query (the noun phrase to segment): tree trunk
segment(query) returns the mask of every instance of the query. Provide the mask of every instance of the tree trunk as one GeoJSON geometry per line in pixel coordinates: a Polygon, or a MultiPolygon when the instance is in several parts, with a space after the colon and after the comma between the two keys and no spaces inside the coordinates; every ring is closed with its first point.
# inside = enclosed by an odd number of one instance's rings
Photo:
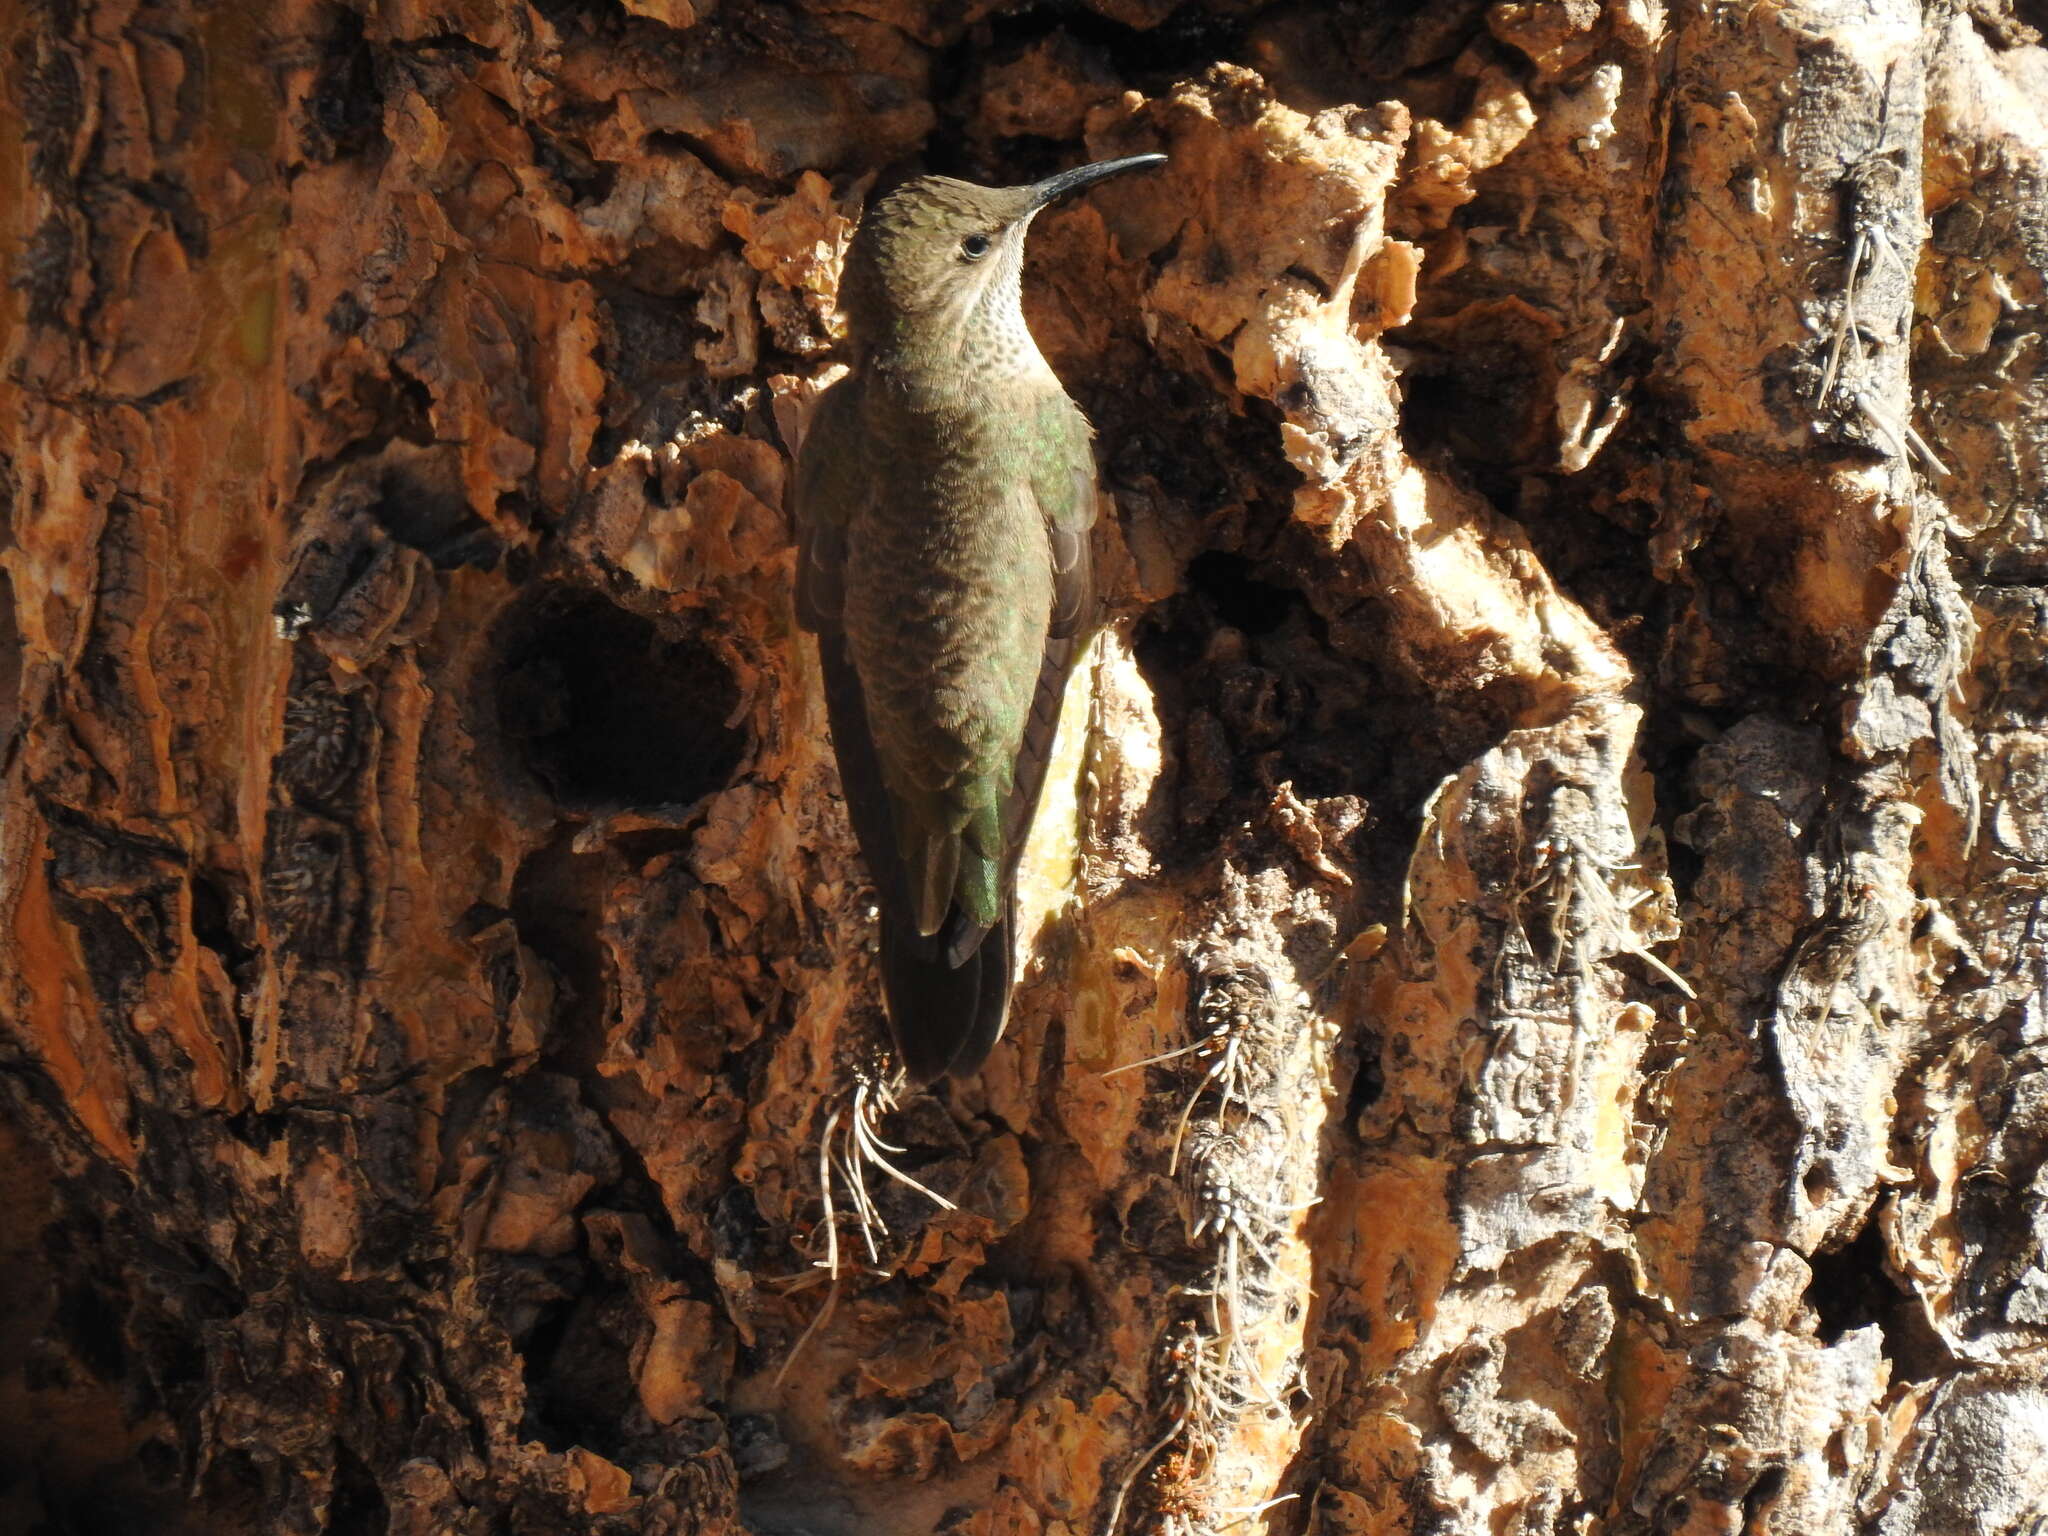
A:
{"type": "Polygon", "coordinates": [[[2038,2],[1452,0],[1427,7],[1100,0],[1077,6],[749,0],[31,0],[0,22],[4,558],[0,629],[0,1081],[6,1088],[0,1527],[10,1531],[1080,1536],[1120,1533],[2025,1533],[2048,1523],[2048,346],[2048,66],[2038,2]],[[863,876],[842,811],[811,646],[791,621],[787,457],[838,354],[837,264],[865,196],[905,163],[996,182],[1154,148],[1172,162],[1046,214],[1033,232],[1026,299],[1040,344],[1099,429],[1106,623],[1077,679],[1026,875],[1017,1008],[988,1069],[934,1094],[890,1093],[863,876]]]}

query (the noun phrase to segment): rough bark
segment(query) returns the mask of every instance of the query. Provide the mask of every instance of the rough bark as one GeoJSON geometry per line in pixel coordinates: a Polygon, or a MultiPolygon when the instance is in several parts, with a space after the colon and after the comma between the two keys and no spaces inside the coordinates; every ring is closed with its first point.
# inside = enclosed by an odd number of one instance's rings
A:
{"type": "Polygon", "coordinates": [[[1163,1533],[2014,1533],[2048,1520],[2048,345],[2048,61],[2032,11],[1894,0],[1457,0],[1422,8],[1091,0],[1089,9],[823,0],[31,1],[0,21],[1,298],[0,1077],[8,1110],[0,1251],[0,1524],[11,1530],[1039,1536],[1163,1533]],[[1036,334],[1100,432],[1107,619],[1076,688],[1027,876],[1023,979],[1009,1035],[980,1079],[888,1104],[863,880],[838,798],[812,653],[790,621],[787,456],[837,355],[836,264],[865,195],[908,162],[993,181],[1155,148],[1173,160],[1039,221],[1028,278],[1036,334]],[[870,1125],[904,1179],[852,1155],[870,1125]]]}

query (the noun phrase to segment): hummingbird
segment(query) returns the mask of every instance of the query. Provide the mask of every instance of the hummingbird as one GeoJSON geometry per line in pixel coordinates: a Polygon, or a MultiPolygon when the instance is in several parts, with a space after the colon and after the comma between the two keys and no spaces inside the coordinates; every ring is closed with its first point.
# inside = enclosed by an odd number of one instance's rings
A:
{"type": "Polygon", "coordinates": [[[881,985],[900,1064],[916,1083],[978,1071],[1006,1023],[1011,983],[1015,875],[1048,764],[1065,687],[1095,606],[1090,552],[1096,485],[1090,426],[1039,351],[1021,310],[1023,248],[1033,217],[1056,200],[1112,176],[1165,161],[1158,153],[1084,164],[1028,185],[992,188],[938,175],[910,179],[868,207],[849,246],[840,288],[854,366],[821,396],[794,469],[798,623],[817,638],[832,737],[850,819],[879,898],[881,985]]]}

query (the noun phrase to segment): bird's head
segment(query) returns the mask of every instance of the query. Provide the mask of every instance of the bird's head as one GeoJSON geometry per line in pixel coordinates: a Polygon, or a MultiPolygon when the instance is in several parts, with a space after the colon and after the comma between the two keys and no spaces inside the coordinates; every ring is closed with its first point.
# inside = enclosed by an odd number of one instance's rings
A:
{"type": "Polygon", "coordinates": [[[1024,238],[1034,215],[1057,199],[1120,172],[1164,162],[1165,155],[1146,154],[1088,164],[1021,187],[990,188],[947,177],[925,176],[905,182],[867,208],[848,253],[841,291],[856,345],[866,351],[924,344],[945,345],[979,318],[1002,321],[1019,312],[1024,238]]]}

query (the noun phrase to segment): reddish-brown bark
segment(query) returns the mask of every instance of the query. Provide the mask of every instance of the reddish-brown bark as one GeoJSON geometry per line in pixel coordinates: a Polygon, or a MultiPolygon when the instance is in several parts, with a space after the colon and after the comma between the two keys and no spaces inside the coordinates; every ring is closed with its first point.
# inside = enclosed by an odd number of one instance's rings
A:
{"type": "Polygon", "coordinates": [[[0,347],[0,643],[0,1160],[0,1525],[27,1531],[920,1533],[1097,1536],[1106,1531],[2022,1533],[2048,1508],[2048,1079],[2039,880],[2048,845],[2043,626],[2048,55],[2025,15],[1978,7],[1465,2],[1420,9],[1100,2],[1087,9],[657,0],[348,5],[36,0],[0,18],[0,347]],[[880,1116],[885,1156],[951,1208],[870,1163],[865,1234],[844,1152],[880,1070],[869,914],[788,584],[787,455],[839,353],[837,261],[876,181],[913,161],[990,181],[1155,148],[1172,164],[1045,215],[1031,237],[1030,319],[1101,438],[1106,621],[1077,685],[1026,882],[1023,974],[1010,1033],[983,1075],[880,1116]]]}

